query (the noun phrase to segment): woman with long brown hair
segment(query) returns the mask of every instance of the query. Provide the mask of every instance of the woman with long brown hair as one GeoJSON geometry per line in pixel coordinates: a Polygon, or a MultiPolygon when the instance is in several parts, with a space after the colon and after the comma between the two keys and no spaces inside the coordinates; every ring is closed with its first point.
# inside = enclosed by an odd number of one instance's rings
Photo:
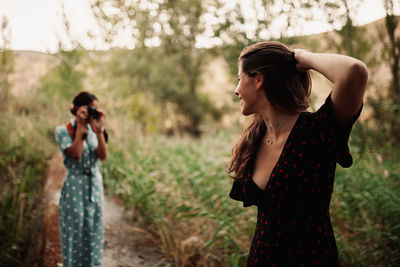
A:
{"type": "Polygon", "coordinates": [[[349,168],[352,164],[352,158],[347,144],[352,127],[360,114],[368,75],[367,69],[364,63],[354,58],[336,54],[314,53],[298,49],[292,51],[280,42],[263,42],[244,48],[239,58],[238,86],[235,91],[240,100],[242,115],[253,115],[249,125],[234,148],[227,169],[234,179],[230,197],[243,203],[244,208],[255,204],[258,208],[257,223],[246,266],[309,266],[313,265],[330,266],[339,266],[338,255],[333,231],[330,220],[329,207],[333,187],[336,163],[349,168]],[[333,83],[333,89],[322,106],[315,113],[307,112],[311,87],[310,69],[322,74],[333,83]]]}

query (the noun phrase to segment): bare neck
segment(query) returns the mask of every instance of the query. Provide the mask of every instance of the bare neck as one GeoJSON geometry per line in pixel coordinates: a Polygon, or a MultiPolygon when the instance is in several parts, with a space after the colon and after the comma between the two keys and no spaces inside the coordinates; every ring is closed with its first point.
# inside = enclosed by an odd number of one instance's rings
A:
{"type": "Polygon", "coordinates": [[[271,105],[266,105],[259,113],[262,117],[267,128],[267,132],[269,137],[277,138],[291,130],[300,114],[299,112],[293,113],[287,113],[283,112],[271,107],[271,105]]]}

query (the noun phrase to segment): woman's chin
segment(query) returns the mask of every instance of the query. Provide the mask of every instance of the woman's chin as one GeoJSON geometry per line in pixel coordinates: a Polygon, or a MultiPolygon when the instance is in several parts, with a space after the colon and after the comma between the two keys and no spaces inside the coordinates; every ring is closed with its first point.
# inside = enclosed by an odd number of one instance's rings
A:
{"type": "Polygon", "coordinates": [[[242,107],[241,111],[242,115],[247,116],[252,114],[253,113],[247,110],[243,107],[242,107]]]}

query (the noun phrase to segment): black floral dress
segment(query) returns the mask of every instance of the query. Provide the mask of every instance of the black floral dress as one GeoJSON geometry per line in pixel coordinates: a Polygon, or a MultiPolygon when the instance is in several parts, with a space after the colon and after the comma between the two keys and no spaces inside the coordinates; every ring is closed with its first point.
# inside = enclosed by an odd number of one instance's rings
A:
{"type": "Polygon", "coordinates": [[[281,154],[273,170],[265,190],[261,190],[252,180],[251,174],[239,181],[234,182],[230,194],[231,198],[243,202],[244,208],[255,204],[258,208],[257,223],[248,258],[247,266],[309,266],[313,265],[328,266],[339,266],[338,255],[333,230],[330,220],[329,207],[333,188],[336,163],[338,163],[343,167],[350,167],[352,163],[352,158],[347,144],[352,127],[359,116],[362,108],[349,124],[345,127],[338,127],[331,116],[332,104],[330,94],[318,111],[313,113],[307,112],[301,113],[289,135],[281,154]]]}

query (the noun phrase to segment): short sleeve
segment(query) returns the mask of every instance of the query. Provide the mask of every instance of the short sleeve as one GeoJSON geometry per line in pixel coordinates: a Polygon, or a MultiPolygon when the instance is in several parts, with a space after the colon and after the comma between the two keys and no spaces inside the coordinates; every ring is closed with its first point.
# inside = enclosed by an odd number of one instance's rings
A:
{"type": "Polygon", "coordinates": [[[65,126],[58,126],[55,131],[55,137],[58,145],[61,151],[63,152],[72,145],[72,141],[70,136],[65,126]]]}
{"type": "Polygon", "coordinates": [[[257,186],[254,182],[250,176],[247,178],[242,180],[236,181],[233,182],[232,188],[229,195],[232,199],[243,202],[243,206],[246,207],[253,205],[257,205],[258,207],[261,203],[263,198],[264,191],[257,186]]]}
{"type": "Polygon", "coordinates": [[[353,162],[352,156],[349,149],[348,143],[351,131],[354,124],[359,117],[361,113],[363,106],[362,104],[357,114],[344,126],[341,125],[339,126],[334,119],[332,113],[332,104],[331,95],[330,93],[324,104],[313,115],[320,136],[319,136],[322,141],[325,142],[332,147],[335,153],[336,160],[342,167],[347,168],[351,166],[353,162]]]}

